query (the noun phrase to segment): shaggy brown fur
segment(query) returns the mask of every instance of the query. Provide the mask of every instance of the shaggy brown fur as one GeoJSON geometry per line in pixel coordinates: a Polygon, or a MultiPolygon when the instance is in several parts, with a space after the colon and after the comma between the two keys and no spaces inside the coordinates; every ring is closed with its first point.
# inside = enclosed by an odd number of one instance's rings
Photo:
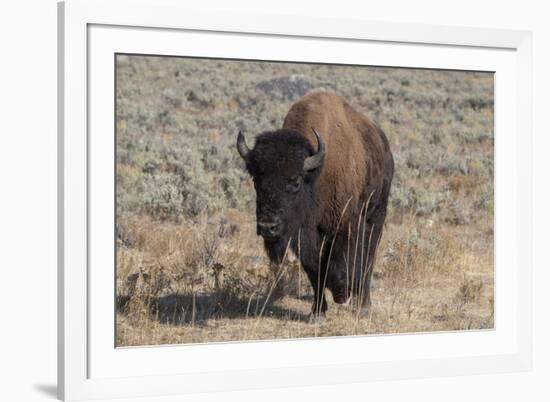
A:
{"type": "Polygon", "coordinates": [[[271,260],[279,262],[288,244],[298,255],[316,293],[312,313],[324,313],[327,307],[324,298],[325,285],[330,289],[336,302],[343,303],[352,295],[357,296],[357,306],[366,314],[370,305],[370,284],[375,253],[382,231],[393,173],[393,158],[385,135],[370,119],[355,110],[338,95],[328,92],[311,92],[294,104],[288,112],[281,130],[260,134],[252,151],[241,153],[254,180],[257,196],[257,210],[258,234],[262,234],[267,252],[271,260]],[[304,170],[304,160],[317,152],[317,140],[312,129],[319,131],[326,150],[324,158],[316,169],[309,171],[304,170]]]}
{"type": "MultiPolygon", "coordinates": [[[[294,104],[289,111],[284,121],[283,128],[295,130],[305,136],[313,144],[317,143],[311,127],[316,128],[323,138],[327,149],[323,169],[319,178],[319,188],[323,195],[320,199],[321,226],[325,228],[335,228],[346,204],[351,197],[351,206],[360,205],[374,191],[371,201],[372,205],[378,205],[382,197],[388,194],[393,174],[393,161],[387,140],[383,132],[369,119],[355,110],[342,98],[331,92],[311,92],[294,104]]],[[[346,228],[351,215],[347,214],[341,225],[346,228]]]]}

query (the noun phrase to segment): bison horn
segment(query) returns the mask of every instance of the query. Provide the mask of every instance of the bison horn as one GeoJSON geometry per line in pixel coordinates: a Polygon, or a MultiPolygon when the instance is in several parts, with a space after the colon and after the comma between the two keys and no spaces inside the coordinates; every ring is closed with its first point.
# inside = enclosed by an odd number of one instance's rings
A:
{"type": "Polygon", "coordinates": [[[303,165],[305,171],[311,171],[321,166],[324,160],[325,152],[325,146],[322,139],[320,135],[315,128],[312,128],[317,140],[318,145],[318,149],[317,153],[311,156],[306,158],[303,165]]]}
{"type": "Polygon", "coordinates": [[[237,142],[237,148],[239,153],[242,158],[246,160],[248,155],[250,151],[249,147],[247,146],[245,138],[241,131],[240,130],[238,135],[237,142]]]}

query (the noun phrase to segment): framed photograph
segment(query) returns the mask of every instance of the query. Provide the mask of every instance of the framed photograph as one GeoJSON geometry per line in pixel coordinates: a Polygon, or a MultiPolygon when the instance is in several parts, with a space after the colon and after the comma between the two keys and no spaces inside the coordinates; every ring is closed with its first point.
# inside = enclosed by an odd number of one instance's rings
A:
{"type": "Polygon", "coordinates": [[[59,5],[59,397],[65,400],[148,396],[526,370],[531,368],[531,36],[530,32],[261,15],[219,14],[186,9],[178,1],[70,0],[59,5]]]}

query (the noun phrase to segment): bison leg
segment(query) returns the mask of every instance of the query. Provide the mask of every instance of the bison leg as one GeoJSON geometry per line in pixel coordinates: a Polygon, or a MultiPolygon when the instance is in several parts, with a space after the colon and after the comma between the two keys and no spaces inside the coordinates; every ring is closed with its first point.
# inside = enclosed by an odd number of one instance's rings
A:
{"type": "Polygon", "coordinates": [[[347,254],[349,241],[348,240],[348,233],[342,232],[332,238],[327,254],[323,258],[323,267],[327,267],[327,287],[331,292],[335,303],[344,304],[350,299],[350,290],[351,282],[350,278],[351,270],[348,263],[347,254]]]}
{"type": "Polygon", "coordinates": [[[315,270],[304,268],[306,273],[314,291],[314,297],[311,314],[311,318],[317,318],[324,317],[327,309],[327,305],[324,294],[325,284],[324,278],[315,270]]]}
{"type": "Polygon", "coordinates": [[[365,317],[369,315],[371,304],[371,281],[373,269],[373,265],[371,261],[366,268],[359,272],[355,277],[354,285],[352,291],[353,296],[352,299],[352,309],[354,313],[365,317]]]}
{"type": "Polygon", "coordinates": [[[372,264],[367,268],[367,272],[365,274],[365,279],[363,283],[362,288],[358,290],[358,300],[357,304],[354,304],[354,310],[362,315],[366,317],[369,314],[371,305],[371,279],[373,270],[373,266],[372,264]]]}
{"type": "Polygon", "coordinates": [[[366,263],[364,264],[363,269],[359,270],[359,277],[357,281],[358,286],[354,288],[354,293],[358,299],[353,308],[365,317],[369,314],[371,305],[371,285],[374,268],[375,259],[377,247],[382,234],[383,225],[385,218],[386,212],[385,208],[380,208],[374,215],[371,220],[367,224],[364,245],[364,252],[367,257],[366,263]]]}

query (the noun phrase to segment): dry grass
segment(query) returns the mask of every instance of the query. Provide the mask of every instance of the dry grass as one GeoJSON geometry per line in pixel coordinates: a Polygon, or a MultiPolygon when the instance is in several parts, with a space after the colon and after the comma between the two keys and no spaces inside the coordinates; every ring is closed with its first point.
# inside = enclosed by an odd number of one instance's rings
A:
{"type": "MultiPolygon", "coordinates": [[[[136,345],[304,337],[491,328],[493,324],[493,266],[492,253],[481,253],[480,248],[490,250],[490,244],[474,245],[467,239],[476,234],[475,230],[462,227],[458,230],[407,215],[401,225],[388,224],[381,247],[374,277],[372,314],[367,318],[359,318],[349,307],[331,303],[325,323],[308,323],[312,296],[308,281],[296,261],[286,263],[282,270],[288,278],[281,279],[271,270],[254,233],[250,238],[257,247],[243,250],[244,239],[252,233],[238,234],[223,246],[215,263],[202,265],[211,246],[189,236],[184,228],[164,224],[152,231],[145,226],[143,239],[151,248],[136,260],[136,254],[122,248],[118,253],[121,270],[136,266],[137,272],[124,271],[118,278],[127,278],[124,283],[119,282],[120,308],[118,315],[118,345],[136,345]],[[169,234],[175,239],[172,250],[167,250],[162,238],[169,234]],[[266,297],[271,292],[270,300],[266,305],[266,297]]],[[[253,227],[253,220],[249,222],[241,225],[253,227]]]]}
{"type": "Polygon", "coordinates": [[[493,83],[491,74],[416,70],[194,60],[131,56],[120,56],[117,63],[117,346],[202,342],[493,328],[494,309],[493,286],[493,83]],[[354,314],[350,306],[333,304],[328,292],[329,307],[326,322],[309,323],[308,318],[312,301],[312,290],[297,260],[290,254],[282,266],[270,266],[255,230],[254,189],[235,150],[235,133],[242,128],[250,134],[279,127],[291,103],[309,89],[328,88],[341,94],[360,110],[367,111],[383,128],[389,137],[396,162],[396,171],[386,226],[375,265],[371,315],[365,319],[354,314]]]}

